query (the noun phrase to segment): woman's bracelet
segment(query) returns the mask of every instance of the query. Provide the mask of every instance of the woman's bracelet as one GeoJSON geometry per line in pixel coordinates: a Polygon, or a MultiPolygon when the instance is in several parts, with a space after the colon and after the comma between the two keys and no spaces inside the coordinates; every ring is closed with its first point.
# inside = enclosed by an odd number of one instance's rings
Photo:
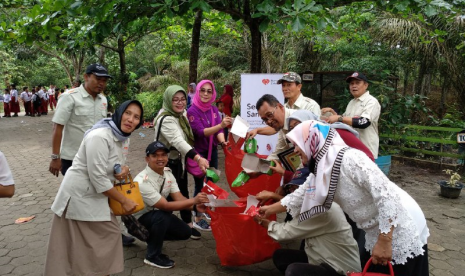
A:
{"type": "Polygon", "coordinates": [[[196,161],[198,164],[201,158],[200,154],[199,156],[198,154],[196,159],[198,159],[193,161],[196,161]]]}

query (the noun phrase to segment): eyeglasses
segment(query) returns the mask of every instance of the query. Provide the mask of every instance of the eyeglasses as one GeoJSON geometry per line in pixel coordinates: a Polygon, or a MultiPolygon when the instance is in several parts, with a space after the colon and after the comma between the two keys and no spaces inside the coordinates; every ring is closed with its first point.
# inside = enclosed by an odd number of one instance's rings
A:
{"type": "Polygon", "coordinates": [[[276,106],[273,112],[270,112],[264,115],[266,116],[261,118],[262,119],[264,124],[267,124],[269,120],[273,119],[274,118],[274,114],[277,109],[277,108],[276,106]]]}
{"type": "Polygon", "coordinates": [[[212,89],[208,89],[208,90],[203,88],[201,89],[200,90],[201,93],[205,93],[212,94],[213,92],[213,90],[212,89]]]}
{"type": "Polygon", "coordinates": [[[176,99],[172,99],[172,102],[175,103],[182,103],[186,102],[186,98],[180,98],[182,99],[177,98],[176,99]]]}

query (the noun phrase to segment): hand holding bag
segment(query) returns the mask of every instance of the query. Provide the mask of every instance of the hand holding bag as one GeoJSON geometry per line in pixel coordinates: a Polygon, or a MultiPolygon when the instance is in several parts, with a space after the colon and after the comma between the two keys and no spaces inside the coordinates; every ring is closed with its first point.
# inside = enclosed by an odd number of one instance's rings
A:
{"type": "Polygon", "coordinates": [[[114,183],[114,188],[121,194],[125,197],[132,200],[137,204],[138,204],[134,210],[130,212],[126,212],[122,206],[119,202],[113,199],[109,198],[109,205],[115,216],[129,215],[140,211],[144,208],[144,204],[142,196],[140,192],[139,186],[138,182],[134,182],[130,173],[129,176],[128,174],[129,182],[127,178],[124,183],[114,183]]]}
{"type": "MultiPolygon", "coordinates": [[[[348,271],[347,276],[386,276],[387,274],[372,272],[367,272],[368,269],[371,264],[372,260],[372,258],[370,258],[366,264],[363,270],[363,272],[349,272],[348,271]]],[[[390,262],[388,262],[388,264],[390,272],[389,276],[394,276],[394,273],[393,268],[390,262]]]]}

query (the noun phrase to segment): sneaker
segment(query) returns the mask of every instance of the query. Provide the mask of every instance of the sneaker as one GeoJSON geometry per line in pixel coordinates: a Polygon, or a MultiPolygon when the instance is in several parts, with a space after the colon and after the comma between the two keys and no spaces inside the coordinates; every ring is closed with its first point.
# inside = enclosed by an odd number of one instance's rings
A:
{"type": "Polygon", "coordinates": [[[123,246],[127,246],[131,245],[135,242],[135,238],[133,237],[127,236],[123,234],[122,235],[122,240],[123,246]]]}
{"type": "Polygon", "coordinates": [[[211,218],[209,214],[207,213],[203,213],[203,215],[207,221],[211,221],[211,218]]]}
{"type": "Polygon", "coordinates": [[[201,233],[194,228],[191,228],[192,232],[191,233],[191,239],[196,240],[200,239],[201,237],[201,233]]]}
{"type": "Polygon", "coordinates": [[[168,269],[174,267],[175,263],[174,261],[169,259],[168,256],[167,256],[163,254],[164,256],[159,255],[150,259],[145,258],[144,261],[145,264],[156,267],[168,269]]]}
{"type": "Polygon", "coordinates": [[[209,224],[205,220],[201,219],[199,222],[195,222],[194,220],[193,224],[193,228],[194,227],[202,231],[211,231],[211,228],[209,224]]]}

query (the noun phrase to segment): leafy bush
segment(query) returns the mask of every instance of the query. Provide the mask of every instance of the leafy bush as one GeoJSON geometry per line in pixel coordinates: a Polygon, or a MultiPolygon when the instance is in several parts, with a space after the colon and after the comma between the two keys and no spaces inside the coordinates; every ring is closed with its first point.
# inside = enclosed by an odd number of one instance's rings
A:
{"type": "Polygon", "coordinates": [[[149,92],[144,92],[136,95],[136,99],[140,101],[142,103],[144,110],[144,120],[147,121],[151,121],[155,118],[159,111],[162,107],[163,101],[163,93],[149,92]]]}

